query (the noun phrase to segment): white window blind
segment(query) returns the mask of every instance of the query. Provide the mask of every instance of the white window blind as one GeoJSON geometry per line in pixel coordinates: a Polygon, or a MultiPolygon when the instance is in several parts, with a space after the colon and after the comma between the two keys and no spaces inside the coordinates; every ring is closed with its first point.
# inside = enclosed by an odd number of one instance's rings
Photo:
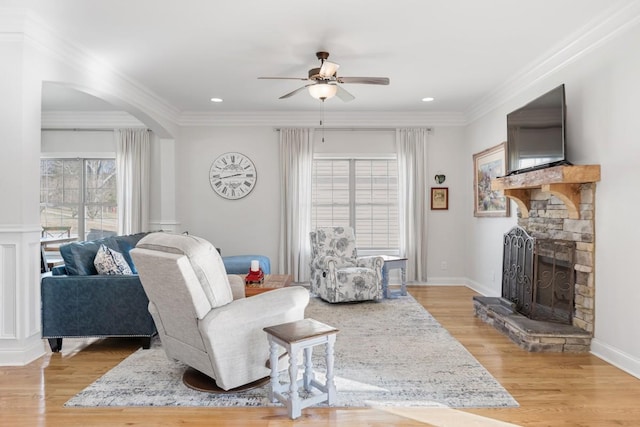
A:
{"type": "Polygon", "coordinates": [[[314,159],[312,195],[312,228],[327,226],[350,225],[355,231],[358,249],[382,252],[396,251],[399,247],[397,161],[393,159],[314,159]]]}

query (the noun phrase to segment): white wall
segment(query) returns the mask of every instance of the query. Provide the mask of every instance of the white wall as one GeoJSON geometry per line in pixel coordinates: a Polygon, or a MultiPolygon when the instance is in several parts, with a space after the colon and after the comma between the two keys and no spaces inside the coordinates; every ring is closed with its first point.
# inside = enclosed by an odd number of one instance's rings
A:
{"type": "Polygon", "coordinates": [[[384,156],[387,155],[395,156],[395,130],[331,130],[323,132],[321,129],[314,132],[314,152],[321,155],[330,154],[359,154],[363,153],[367,154],[384,156]],[[321,141],[324,135],[324,142],[321,141]]]}
{"type": "Polygon", "coordinates": [[[42,132],[41,139],[41,155],[44,157],[54,157],[67,158],[84,157],[88,158],[95,157],[105,157],[107,156],[115,158],[116,149],[114,131],[84,131],[62,130],[49,130],[42,132]]]}
{"type": "MultiPolygon", "coordinates": [[[[433,130],[429,140],[428,159],[429,172],[428,176],[429,192],[426,197],[430,198],[430,187],[449,187],[449,210],[428,210],[428,221],[427,276],[429,284],[465,284],[466,270],[465,248],[467,244],[464,232],[464,227],[466,215],[465,203],[466,195],[466,170],[469,162],[463,161],[466,151],[464,138],[465,134],[465,129],[461,127],[438,127],[433,130]],[[444,174],[446,178],[445,182],[438,185],[433,177],[437,174],[444,174]],[[443,261],[446,265],[443,269],[443,261]]],[[[430,208],[430,200],[424,205],[430,208]]]]}
{"type": "MultiPolygon", "coordinates": [[[[429,173],[428,194],[415,196],[430,198],[430,187],[449,187],[449,209],[444,211],[428,210],[428,219],[427,276],[429,284],[465,284],[465,261],[463,257],[464,240],[458,237],[461,227],[464,222],[464,192],[462,191],[465,181],[460,159],[464,152],[464,127],[436,127],[430,131],[427,157],[429,173]],[[442,184],[436,184],[433,178],[434,174],[446,174],[446,181],[442,184]],[[447,266],[442,268],[443,261],[447,266]]],[[[383,155],[388,154],[395,155],[395,130],[326,131],[324,135],[325,143],[321,142],[322,130],[315,133],[315,152],[323,154],[347,154],[362,153],[383,155]]],[[[428,199],[425,205],[431,207],[428,199]]],[[[394,269],[391,273],[397,273],[394,269]]]]}
{"type": "MultiPolygon", "coordinates": [[[[278,132],[269,127],[183,127],[176,148],[176,202],[181,230],[206,238],[222,249],[223,255],[262,254],[269,256],[274,273],[278,263],[278,245],[280,208],[278,156],[278,132]],[[209,185],[208,172],[212,162],[219,155],[228,151],[238,151],[250,157],[257,167],[258,183],[250,195],[240,200],[225,200],[214,193],[209,185]]],[[[463,149],[464,128],[458,127],[443,127],[432,130],[429,147],[429,167],[436,173],[446,173],[447,181],[442,185],[450,187],[450,207],[448,211],[429,211],[429,257],[428,276],[437,283],[461,283],[465,274],[465,263],[461,255],[465,242],[452,236],[463,222],[464,214],[464,177],[459,166],[459,158],[463,149]],[[440,270],[441,261],[447,262],[447,270],[440,270]]],[[[327,130],[324,134],[325,142],[321,142],[322,130],[314,133],[315,152],[325,154],[355,154],[360,153],[395,154],[395,132],[388,130],[327,130]]]]}
{"type": "MultiPolygon", "coordinates": [[[[468,126],[468,148],[467,157],[470,161],[472,154],[506,139],[505,115],[509,112],[561,83],[565,83],[567,101],[567,120],[568,160],[575,164],[601,164],[601,179],[596,188],[595,335],[591,351],[640,378],[640,309],[640,287],[637,283],[640,233],[637,220],[640,203],[638,185],[640,181],[640,114],[637,105],[640,98],[640,56],[635,53],[640,43],[640,27],[636,26],[628,32],[541,80],[516,97],[468,126]]],[[[508,219],[470,219],[471,236],[468,255],[470,280],[487,294],[500,295],[500,282],[491,280],[491,272],[500,266],[501,253],[500,236],[516,221],[514,217],[508,219]]],[[[473,182],[469,174],[468,183],[473,182]]]]}
{"type": "Polygon", "coordinates": [[[465,257],[467,265],[466,272],[470,287],[485,295],[494,296],[500,296],[501,292],[503,234],[517,223],[515,215],[517,211],[515,203],[511,202],[511,217],[474,217],[473,170],[473,154],[494,146],[506,140],[506,112],[500,111],[494,111],[468,126],[466,130],[466,152],[462,159],[466,167],[465,206],[467,222],[466,230],[467,242],[465,257]]]}
{"type": "Polygon", "coordinates": [[[271,259],[272,271],[278,264],[279,208],[279,178],[278,133],[269,127],[241,127],[189,127],[183,128],[175,149],[176,165],[176,207],[181,229],[209,240],[217,247],[221,248],[223,255],[256,254],[266,255],[271,259]],[[238,200],[226,200],[214,193],[209,182],[209,169],[215,158],[221,154],[232,151],[239,152],[249,157],[255,164],[257,171],[257,184],[248,196],[238,200]]]}

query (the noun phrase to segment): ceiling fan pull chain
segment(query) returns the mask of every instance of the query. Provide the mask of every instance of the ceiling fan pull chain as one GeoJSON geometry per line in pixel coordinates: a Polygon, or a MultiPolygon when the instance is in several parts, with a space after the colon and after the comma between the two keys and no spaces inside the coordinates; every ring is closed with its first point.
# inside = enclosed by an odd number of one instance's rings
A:
{"type": "Polygon", "coordinates": [[[325,99],[322,99],[321,115],[320,124],[322,131],[322,143],[326,142],[325,141],[324,117],[325,115],[325,99]]]}

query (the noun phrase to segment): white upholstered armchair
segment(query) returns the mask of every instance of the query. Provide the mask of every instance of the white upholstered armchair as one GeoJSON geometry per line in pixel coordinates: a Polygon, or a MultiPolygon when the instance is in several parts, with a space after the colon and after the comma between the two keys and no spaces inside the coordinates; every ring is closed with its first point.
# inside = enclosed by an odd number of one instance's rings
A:
{"type": "Polygon", "coordinates": [[[244,284],[242,280],[238,280],[233,290],[218,251],[207,241],[192,235],[182,235],[166,233],[151,233],[142,239],[131,252],[144,289],[149,299],[149,310],[155,322],[163,348],[169,358],[178,360],[215,380],[218,387],[225,390],[236,388],[269,376],[270,372],[265,362],[269,359],[268,340],[262,328],[305,318],[304,312],[309,300],[308,291],[299,285],[263,293],[249,298],[244,298],[244,284]]]}
{"type": "Polygon", "coordinates": [[[375,256],[358,258],[354,232],[351,227],[321,227],[310,233],[311,245],[311,258],[310,268],[311,272],[310,285],[311,292],[329,302],[341,302],[375,300],[382,299],[383,295],[382,284],[382,269],[384,262],[382,258],[375,256]]]}

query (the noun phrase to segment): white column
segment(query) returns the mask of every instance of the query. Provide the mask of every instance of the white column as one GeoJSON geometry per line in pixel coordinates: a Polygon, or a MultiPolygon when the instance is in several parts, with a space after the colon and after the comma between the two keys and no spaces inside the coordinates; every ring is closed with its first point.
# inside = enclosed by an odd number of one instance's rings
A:
{"type": "Polygon", "coordinates": [[[176,190],[175,183],[176,177],[175,140],[173,139],[155,137],[152,141],[151,146],[151,177],[150,220],[149,224],[150,230],[181,231],[176,216],[176,190]]]}
{"type": "Polygon", "coordinates": [[[13,28],[0,28],[0,110],[0,313],[0,365],[23,365],[44,354],[40,323],[39,198],[40,119],[41,113],[41,82],[37,75],[35,54],[21,31],[16,31],[20,17],[14,17],[13,28]]]}

